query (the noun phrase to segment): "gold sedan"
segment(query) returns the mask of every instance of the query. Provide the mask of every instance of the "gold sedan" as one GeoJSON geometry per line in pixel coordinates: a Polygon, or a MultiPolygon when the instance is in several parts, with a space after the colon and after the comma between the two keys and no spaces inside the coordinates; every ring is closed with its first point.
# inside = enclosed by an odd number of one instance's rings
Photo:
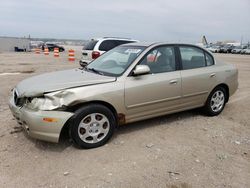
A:
{"type": "Polygon", "coordinates": [[[68,130],[70,136],[76,145],[81,148],[92,148],[100,146],[106,143],[111,137],[115,128],[119,125],[177,112],[200,107],[203,107],[205,113],[210,116],[214,116],[220,114],[228,101],[230,96],[237,90],[238,84],[238,72],[235,66],[228,64],[216,61],[211,53],[200,47],[188,44],[150,43],[130,43],[115,48],[107,52],[92,62],[84,68],[54,72],[32,77],[22,81],[13,90],[13,96],[11,96],[9,105],[13,115],[31,137],[47,141],[58,142],[61,134],[63,130],[68,130]]]}

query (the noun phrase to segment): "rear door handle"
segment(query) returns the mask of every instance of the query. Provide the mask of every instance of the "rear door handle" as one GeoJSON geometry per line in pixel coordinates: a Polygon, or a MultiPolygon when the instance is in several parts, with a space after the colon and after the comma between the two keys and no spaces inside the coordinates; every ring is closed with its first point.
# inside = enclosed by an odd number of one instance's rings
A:
{"type": "Polygon", "coordinates": [[[171,84],[177,84],[178,81],[176,80],[172,80],[168,82],[171,84]]]}
{"type": "Polygon", "coordinates": [[[210,73],[210,77],[215,77],[216,75],[216,73],[212,73],[211,75],[210,73]]]}

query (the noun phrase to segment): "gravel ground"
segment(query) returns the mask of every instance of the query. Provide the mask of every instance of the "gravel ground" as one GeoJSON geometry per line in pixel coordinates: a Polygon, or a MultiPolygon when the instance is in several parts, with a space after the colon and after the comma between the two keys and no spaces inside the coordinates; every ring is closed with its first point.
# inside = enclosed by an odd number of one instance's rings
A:
{"type": "Polygon", "coordinates": [[[29,138],[22,132],[8,109],[8,99],[10,91],[18,82],[25,78],[46,72],[77,67],[80,54],[80,47],[76,52],[76,63],[67,63],[67,53],[61,53],[59,58],[54,58],[51,54],[47,56],[30,53],[0,53],[0,183],[1,187],[121,187],[145,187],[196,188],[228,187],[241,188],[250,188],[250,87],[250,56],[223,54],[215,54],[218,59],[235,64],[239,70],[239,88],[236,94],[231,97],[222,114],[216,117],[205,117],[197,110],[193,110],[143,121],[120,127],[112,139],[104,147],[88,150],[77,150],[68,140],[58,144],[47,143],[29,138]],[[1,73],[12,73],[7,75],[1,73]]]}

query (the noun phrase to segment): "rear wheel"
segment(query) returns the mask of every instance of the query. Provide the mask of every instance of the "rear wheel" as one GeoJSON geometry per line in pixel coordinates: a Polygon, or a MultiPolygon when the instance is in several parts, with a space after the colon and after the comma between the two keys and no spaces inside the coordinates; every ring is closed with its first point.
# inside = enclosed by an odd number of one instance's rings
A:
{"type": "Polygon", "coordinates": [[[114,131],[116,124],[115,117],[113,113],[106,107],[102,105],[96,104],[92,104],[87,106],[86,106],[76,111],[74,117],[72,118],[72,122],[70,128],[70,135],[72,139],[77,146],[81,148],[86,148],[86,149],[98,147],[104,145],[111,137],[114,131]]]}
{"type": "Polygon", "coordinates": [[[215,116],[220,114],[223,110],[225,106],[227,94],[225,89],[222,87],[216,87],[210,94],[208,98],[204,107],[205,113],[210,116],[215,116]]]}

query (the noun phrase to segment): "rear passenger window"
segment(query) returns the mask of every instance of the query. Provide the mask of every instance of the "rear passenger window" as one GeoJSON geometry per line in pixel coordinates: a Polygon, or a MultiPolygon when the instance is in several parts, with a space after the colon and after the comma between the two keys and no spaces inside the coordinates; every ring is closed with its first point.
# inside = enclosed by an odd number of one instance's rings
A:
{"type": "Polygon", "coordinates": [[[182,67],[184,70],[198,68],[207,66],[206,65],[206,63],[203,50],[199,49],[199,48],[187,46],[179,47],[181,56],[182,63],[182,67]]]}
{"type": "Polygon", "coordinates": [[[108,51],[112,49],[117,46],[116,41],[114,40],[106,40],[104,41],[100,44],[99,49],[101,51],[108,51]]]}
{"type": "Polygon", "coordinates": [[[211,55],[207,53],[205,53],[207,66],[209,66],[214,65],[214,61],[211,55]]]}

